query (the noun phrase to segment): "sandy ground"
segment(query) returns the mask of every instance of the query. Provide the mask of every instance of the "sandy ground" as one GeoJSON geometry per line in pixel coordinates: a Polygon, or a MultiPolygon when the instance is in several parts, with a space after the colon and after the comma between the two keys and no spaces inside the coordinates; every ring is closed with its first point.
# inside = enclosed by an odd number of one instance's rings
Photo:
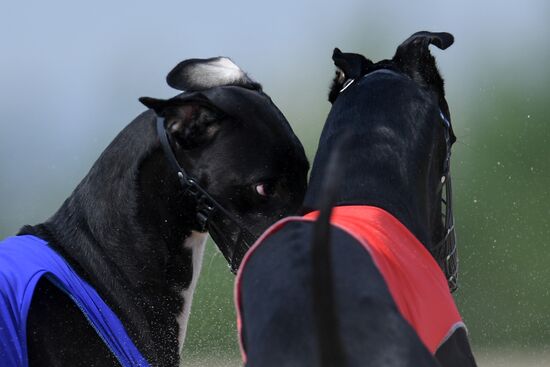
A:
{"type": "MultiPolygon", "coordinates": [[[[476,357],[479,367],[546,367],[550,366],[550,351],[532,350],[514,351],[500,350],[482,351],[476,352],[476,357]]],[[[202,367],[241,367],[240,361],[232,357],[226,359],[222,358],[212,359],[205,358],[199,359],[192,359],[185,362],[180,366],[185,367],[197,366],[202,367]]]]}
{"type": "Polygon", "coordinates": [[[519,350],[513,351],[500,349],[482,352],[484,351],[479,351],[475,354],[480,367],[546,367],[550,366],[550,350],[519,350]]]}

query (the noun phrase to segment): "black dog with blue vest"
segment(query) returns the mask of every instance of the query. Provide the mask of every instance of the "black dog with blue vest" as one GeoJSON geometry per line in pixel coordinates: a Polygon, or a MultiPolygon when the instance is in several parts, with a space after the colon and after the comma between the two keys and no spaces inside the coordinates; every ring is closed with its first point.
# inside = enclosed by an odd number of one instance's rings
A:
{"type": "Polygon", "coordinates": [[[167,100],[148,98],[140,99],[150,110],[140,115],[123,130],[105,150],[87,175],[55,214],[42,224],[24,227],[18,235],[0,242],[0,363],[1,367],[52,366],[178,366],[195,286],[199,275],[207,232],[211,234],[234,273],[249,246],[272,222],[297,211],[304,197],[308,164],[302,147],[285,118],[262,89],[228,58],[185,60],[168,75],[167,82],[182,93],[167,100]]]}

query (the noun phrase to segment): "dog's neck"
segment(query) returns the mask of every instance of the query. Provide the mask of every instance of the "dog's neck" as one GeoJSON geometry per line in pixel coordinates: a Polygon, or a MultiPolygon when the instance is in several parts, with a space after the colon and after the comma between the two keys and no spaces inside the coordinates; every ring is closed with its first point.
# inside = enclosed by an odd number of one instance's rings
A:
{"type": "Polygon", "coordinates": [[[45,239],[68,260],[78,273],[94,286],[101,296],[120,318],[141,351],[153,364],[166,365],[177,365],[193,292],[198,276],[206,235],[192,231],[193,211],[184,209],[191,207],[180,198],[177,177],[171,173],[156,139],[153,114],[149,112],[138,117],[119,134],[98,160],[88,174],[54,216],[42,226],[50,234],[45,239]]]}
{"type": "Polygon", "coordinates": [[[305,207],[316,208],[313,198],[322,196],[323,177],[330,173],[323,170],[330,154],[330,148],[344,131],[353,129],[354,133],[343,149],[344,167],[336,205],[373,205],[385,209],[398,219],[429,249],[443,237],[444,230],[441,218],[441,190],[443,129],[437,106],[430,95],[421,91],[404,78],[380,74],[348,95],[342,94],[333,106],[326,123],[319,145],[326,147],[318,151],[312,171],[305,207]]]}

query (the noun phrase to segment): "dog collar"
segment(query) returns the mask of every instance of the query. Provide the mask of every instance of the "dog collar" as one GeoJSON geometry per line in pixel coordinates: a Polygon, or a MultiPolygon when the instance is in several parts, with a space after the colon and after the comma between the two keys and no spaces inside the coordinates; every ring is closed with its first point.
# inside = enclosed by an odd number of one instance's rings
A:
{"type": "Polygon", "coordinates": [[[345,90],[352,84],[354,83],[355,79],[349,79],[344,82],[346,83],[344,83],[342,88],[339,93],[341,93],[345,90]]]}
{"type": "Polygon", "coordinates": [[[171,167],[176,174],[182,190],[182,194],[190,198],[196,204],[196,218],[198,225],[198,231],[205,232],[208,230],[214,241],[228,262],[232,272],[236,273],[244,253],[248,250],[254,241],[254,237],[249,231],[245,229],[235,217],[220,204],[192,177],[182,168],[176,158],[171,146],[168,135],[165,128],[165,118],[157,116],[156,123],[157,132],[163,152],[171,167]],[[228,223],[236,231],[227,235],[221,228],[216,219],[222,222],[228,223]],[[217,218],[213,219],[215,215],[217,218]]]}

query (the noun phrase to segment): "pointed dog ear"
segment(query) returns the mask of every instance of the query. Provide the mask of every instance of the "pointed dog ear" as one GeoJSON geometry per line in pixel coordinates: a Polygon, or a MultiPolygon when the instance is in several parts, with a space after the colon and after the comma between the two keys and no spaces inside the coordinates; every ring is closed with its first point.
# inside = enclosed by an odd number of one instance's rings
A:
{"type": "Polygon", "coordinates": [[[454,43],[454,38],[452,34],[444,32],[435,32],[421,31],[413,34],[398,47],[397,53],[404,52],[409,52],[413,50],[428,51],[427,47],[432,44],[440,49],[445,50],[454,43]]]}
{"type": "Polygon", "coordinates": [[[341,52],[339,48],[335,48],[333,52],[332,58],[336,67],[343,73],[344,80],[351,79],[355,79],[360,77],[366,72],[367,68],[373,64],[370,60],[366,58],[362,55],[353,53],[345,53],[341,52]]]}
{"type": "Polygon", "coordinates": [[[332,59],[336,67],[336,73],[331,86],[329,94],[329,100],[332,104],[347,80],[359,78],[365,74],[367,70],[373,63],[362,55],[353,53],[343,53],[339,48],[335,48],[333,52],[332,59]]]}
{"type": "Polygon", "coordinates": [[[226,57],[217,57],[206,59],[189,59],[181,62],[171,70],[166,79],[168,83],[172,88],[183,91],[200,91],[219,86],[233,85],[255,90],[261,90],[261,85],[253,80],[240,68],[230,59],[226,57]]]}
{"type": "Polygon", "coordinates": [[[161,116],[163,111],[167,107],[171,104],[168,100],[160,99],[149,97],[141,97],[140,96],[139,101],[148,108],[154,110],[157,114],[157,115],[161,116]]]}
{"type": "Polygon", "coordinates": [[[444,82],[440,75],[434,57],[430,54],[429,45],[432,44],[443,50],[447,48],[453,44],[454,38],[452,34],[443,32],[432,32],[423,31],[413,34],[398,47],[394,56],[393,60],[397,66],[419,84],[433,89],[439,94],[440,98],[444,98],[444,82]]]}
{"type": "Polygon", "coordinates": [[[157,115],[165,118],[165,126],[168,133],[171,134],[173,140],[183,149],[192,149],[205,144],[213,139],[220,128],[223,117],[222,113],[206,101],[198,100],[185,100],[174,98],[167,100],[158,99],[147,97],[142,97],[138,100],[155,111],[157,115]]]}
{"type": "Polygon", "coordinates": [[[423,31],[413,34],[398,47],[392,60],[407,71],[419,71],[426,63],[435,65],[435,60],[429,50],[429,45],[432,44],[443,50],[452,45],[454,41],[454,37],[449,33],[441,32],[438,33],[423,31]]]}

